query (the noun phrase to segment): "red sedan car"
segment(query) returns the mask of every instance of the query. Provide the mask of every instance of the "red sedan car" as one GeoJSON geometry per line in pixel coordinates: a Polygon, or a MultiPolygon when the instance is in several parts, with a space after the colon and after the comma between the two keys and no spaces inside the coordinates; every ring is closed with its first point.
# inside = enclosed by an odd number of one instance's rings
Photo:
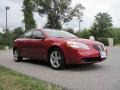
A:
{"type": "Polygon", "coordinates": [[[14,59],[17,63],[18,62],[22,61],[23,58],[32,58],[37,59],[44,60],[49,62],[52,68],[57,69],[63,69],[66,64],[91,64],[95,63],[100,62],[106,59],[107,55],[107,52],[102,43],[96,41],[92,41],[87,39],[78,38],[78,37],[69,33],[65,31],[62,31],[50,29],[33,29],[35,30],[30,30],[26,32],[19,38],[14,41],[14,45],[13,49],[14,59]]]}

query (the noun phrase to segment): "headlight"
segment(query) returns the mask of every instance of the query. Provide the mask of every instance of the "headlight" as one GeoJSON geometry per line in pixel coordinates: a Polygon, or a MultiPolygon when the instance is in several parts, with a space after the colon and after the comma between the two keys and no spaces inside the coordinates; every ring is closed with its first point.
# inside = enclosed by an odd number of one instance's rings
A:
{"type": "Polygon", "coordinates": [[[79,48],[86,49],[90,49],[88,45],[81,43],[77,42],[67,41],[67,46],[74,48],[79,48]]]}

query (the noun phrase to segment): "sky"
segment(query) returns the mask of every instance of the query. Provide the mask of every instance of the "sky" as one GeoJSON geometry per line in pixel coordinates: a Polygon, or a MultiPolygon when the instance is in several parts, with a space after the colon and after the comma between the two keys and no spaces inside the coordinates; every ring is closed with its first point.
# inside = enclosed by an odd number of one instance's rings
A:
{"type": "MultiPolygon", "coordinates": [[[[84,28],[89,28],[92,24],[94,20],[94,15],[95,17],[97,13],[102,12],[107,12],[112,18],[114,27],[120,27],[120,0],[72,0],[72,6],[77,5],[75,4],[81,3],[85,8],[84,12],[83,21],[81,24],[81,28],[83,29],[84,28]]],[[[24,0],[0,0],[0,31],[1,29],[1,28],[5,28],[5,22],[6,24],[5,17],[5,7],[8,6],[11,8],[8,11],[8,26],[9,28],[13,28],[21,26],[24,26],[23,21],[22,23],[24,16],[23,18],[22,5],[22,1],[24,0]]],[[[34,13],[34,17],[37,23],[38,28],[42,27],[47,21],[46,17],[41,17],[36,13],[34,13]]],[[[75,19],[70,22],[65,24],[64,27],[68,27],[76,29],[78,29],[79,25],[79,24],[78,20],[75,19]]]]}

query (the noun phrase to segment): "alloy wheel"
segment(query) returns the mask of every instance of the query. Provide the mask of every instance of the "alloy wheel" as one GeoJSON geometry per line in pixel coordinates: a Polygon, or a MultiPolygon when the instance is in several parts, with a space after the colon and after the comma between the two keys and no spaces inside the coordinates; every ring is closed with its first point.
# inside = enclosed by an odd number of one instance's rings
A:
{"type": "Polygon", "coordinates": [[[56,49],[52,51],[49,58],[50,59],[50,63],[52,67],[52,68],[57,69],[62,69],[64,66],[64,58],[62,52],[60,52],[60,51],[56,49]]]}

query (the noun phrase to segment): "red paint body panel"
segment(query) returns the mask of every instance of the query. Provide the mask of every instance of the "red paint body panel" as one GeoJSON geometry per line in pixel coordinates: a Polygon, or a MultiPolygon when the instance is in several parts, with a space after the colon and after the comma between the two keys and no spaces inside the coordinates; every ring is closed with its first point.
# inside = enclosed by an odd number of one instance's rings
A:
{"type": "MultiPolygon", "coordinates": [[[[48,54],[49,49],[54,46],[59,47],[62,51],[64,55],[66,64],[81,64],[86,62],[82,62],[82,59],[93,58],[99,58],[101,59],[99,61],[96,62],[102,62],[100,61],[104,60],[100,58],[100,53],[100,52],[93,47],[93,45],[100,45],[102,44],[98,42],[85,39],[77,38],[71,38],[73,39],[65,38],[50,38],[46,32],[43,30],[39,29],[37,30],[41,30],[44,33],[45,37],[45,39],[28,39],[20,38],[16,40],[15,39],[14,46],[15,47],[19,49],[20,49],[20,55],[23,57],[28,58],[32,58],[44,60],[47,60],[48,54]],[[90,49],[86,50],[88,49],[84,49],[78,48],[80,49],[68,47],[66,43],[67,41],[71,41],[83,43],[88,45],[90,49]]],[[[91,63],[97,63],[95,62],[93,62],[91,63]]],[[[107,52],[106,49],[105,52],[107,52]]]]}

